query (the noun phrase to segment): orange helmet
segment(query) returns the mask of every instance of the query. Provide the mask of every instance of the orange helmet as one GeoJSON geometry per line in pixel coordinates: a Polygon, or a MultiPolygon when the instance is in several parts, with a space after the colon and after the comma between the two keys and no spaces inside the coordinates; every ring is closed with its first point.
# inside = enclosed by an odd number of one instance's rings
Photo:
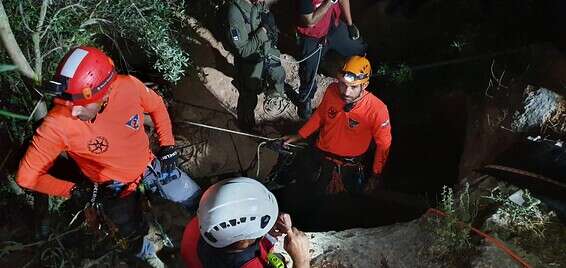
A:
{"type": "Polygon", "coordinates": [[[369,81],[371,74],[371,66],[369,61],[367,58],[360,56],[351,56],[346,62],[342,68],[341,72],[343,79],[353,85],[357,85],[362,84],[369,81]]]}
{"type": "Polygon", "coordinates": [[[48,90],[55,94],[56,98],[60,98],[73,105],[84,105],[99,101],[108,92],[111,83],[115,80],[117,76],[113,61],[103,52],[96,48],[92,47],[81,46],[70,50],[58,65],[54,79],[48,83],[48,90]]]}

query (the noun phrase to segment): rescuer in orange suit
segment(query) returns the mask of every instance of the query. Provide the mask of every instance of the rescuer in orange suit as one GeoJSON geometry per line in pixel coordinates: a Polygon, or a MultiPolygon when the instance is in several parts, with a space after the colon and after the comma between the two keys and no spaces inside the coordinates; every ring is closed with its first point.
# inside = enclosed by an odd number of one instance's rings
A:
{"type": "Polygon", "coordinates": [[[391,141],[391,129],[387,107],[382,101],[366,90],[369,84],[369,79],[371,75],[371,67],[369,62],[365,57],[353,56],[348,59],[337,77],[338,82],[332,84],[328,87],[320,104],[313,115],[298,132],[298,134],[283,137],[284,142],[288,144],[307,138],[315,132],[320,131],[314,149],[309,153],[297,156],[296,163],[303,166],[295,169],[314,178],[314,185],[318,193],[334,193],[346,191],[353,193],[371,192],[381,181],[381,174],[387,159],[391,141]],[[377,143],[370,176],[365,176],[361,158],[368,149],[372,139],[377,143]],[[316,174],[321,166],[319,177],[317,179],[316,174]]]}
{"type": "MultiPolygon", "coordinates": [[[[49,82],[46,91],[55,95],[53,107],[37,130],[25,155],[21,161],[17,175],[17,183],[25,188],[53,196],[70,197],[88,203],[90,208],[96,208],[96,215],[102,215],[118,227],[118,235],[125,239],[145,234],[149,226],[143,222],[138,187],[142,183],[148,191],[189,208],[197,205],[199,188],[188,175],[176,167],[177,156],[170,118],[162,98],[133,76],[117,74],[112,60],[100,50],[92,47],[77,47],[69,51],[59,64],[53,80],[49,82]],[[77,183],[54,177],[48,173],[55,160],[62,152],[66,152],[69,157],[76,162],[85,179],[77,179],[77,183]],[[161,148],[156,157],[151,151],[149,140],[143,125],[145,112],[153,119],[161,148]]],[[[138,257],[156,267],[162,267],[162,263],[156,256],[154,241],[144,235],[142,248],[132,248],[138,257]]]]}

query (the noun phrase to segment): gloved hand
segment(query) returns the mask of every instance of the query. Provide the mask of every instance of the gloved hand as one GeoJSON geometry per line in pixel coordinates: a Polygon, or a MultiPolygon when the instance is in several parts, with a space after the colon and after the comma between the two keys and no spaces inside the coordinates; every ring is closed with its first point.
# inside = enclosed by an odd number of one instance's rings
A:
{"type": "Polygon", "coordinates": [[[157,155],[161,165],[161,169],[162,173],[171,173],[176,167],[176,163],[178,155],[176,150],[174,146],[163,146],[160,150],[157,155]]]}
{"type": "Polygon", "coordinates": [[[267,30],[267,34],[269,39],[273,45],[276,45],[278,41],[278,37],[279,31],[276,24],[274,15],[270,11],[261,13],[261,21],[260,26],[265,28],[267,30]]]}
{"type": "Polygon", "coordinates": [[[373,173],[368,179],[364,188],[364,193],[368,194],[372,193],[375,189],[378,189],[382,187],[383,185],[383,180],[381,174],[377,174],[373,173]]]}
{"type": "Polygon", "coordinates": [[[355,25],[356,24],[352,24],[348,26],[349,35],[352,40],[356,40],[360,38],[360,33],[358,29],[355,25]]]}

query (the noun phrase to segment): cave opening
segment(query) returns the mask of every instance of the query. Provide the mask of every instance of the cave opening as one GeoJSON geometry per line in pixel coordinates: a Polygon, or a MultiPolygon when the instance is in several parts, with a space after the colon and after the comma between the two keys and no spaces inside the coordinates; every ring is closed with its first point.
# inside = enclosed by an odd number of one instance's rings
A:
{"type": "MultiPolygon", "coordinates": [[[[382,226],[415,219],[421,216],[428,207],[434,207],[444,184],[451,187],[458,183],[459,162],[463,151],[467,124],[466,95],[459,92],[446,91],[434,93],[428,89],[427,79],[417,77],[412,84],[421,84],[419,88],[408,86],[403,88],[390,86],[388,90],[375,93],[388,104],[391,119],[393,140],[388,162],[383,175],[384,187],[371,195],[355,196],[345,193],[319,198],[312,198],[312,193],[296,184],[291,184],[287,187],[276,192],[282,211],[290,212],[296,225],[308,231],[344,230],[349,228],[382,226]]],[[[378,82],[375,88],[388,87],[378,82]]],[[[371,149],[367,154],[373,156],[371,149]]]]}

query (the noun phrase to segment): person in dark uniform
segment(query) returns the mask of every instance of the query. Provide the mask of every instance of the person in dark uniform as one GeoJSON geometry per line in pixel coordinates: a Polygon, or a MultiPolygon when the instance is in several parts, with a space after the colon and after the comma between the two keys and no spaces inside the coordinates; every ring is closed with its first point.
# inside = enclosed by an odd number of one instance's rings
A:
{"type": "Polygon", "coordinates": [[[278,32],[275,23],[274,17],[265,5],[264,0],[235,0],[229,5],[227,13],[229,42],[235,58],[236,78],[239,95],[237,109],[238,121],[242,129],[251,129],[255,124],[255,117],[254,112],[257,102],[257,95],[266,89],[266,98],[284,97],[284,88],[285,72],[277,58],[281,55],[276,46],[278,32]]]}
{"type": "Polygon", "coordinates": [[[299,46],[302,60],[309,56],[311,57],[300,63],[299,68],[300,84],[298,97],[296,101],[299,117],[305,120],[309,118],[312,112],[311,100],[314,96],[317,89],[315,78],[322,57],[330,50],[334,50],[344,57],[349,57],[355,55],[364,55],[367,47],[360,35],[359,31],[356,26],[352,23],[349,0],[298,0],[298,9],[300,16],[297,28],[299,46]]]}

